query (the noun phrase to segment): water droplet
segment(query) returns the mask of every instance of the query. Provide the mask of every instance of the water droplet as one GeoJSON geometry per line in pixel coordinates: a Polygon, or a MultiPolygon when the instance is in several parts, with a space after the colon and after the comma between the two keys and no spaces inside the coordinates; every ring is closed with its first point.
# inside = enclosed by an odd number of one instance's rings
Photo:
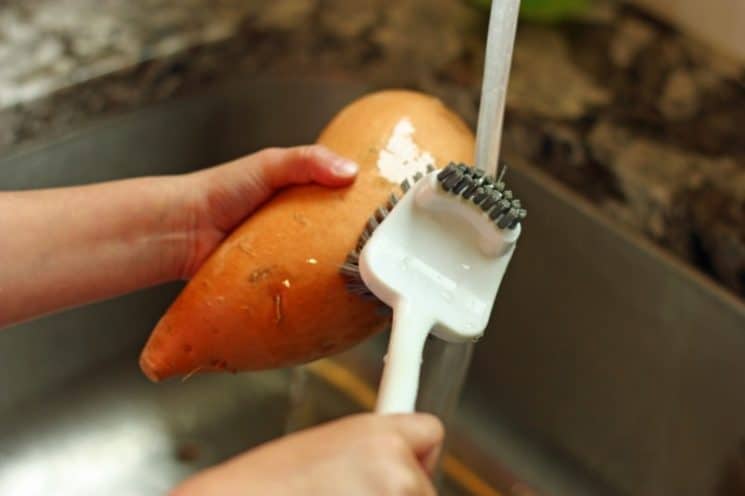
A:
{"type": "Polygon", "coordinates": [[[281,283],[287,288],[290,288],[291,286],[290,280],[286,279],[281,283]]]}
{"type": "Polygon", "coordinates": [[[315,265],[319,262],[314,258],[308,258],[307,261],[307,263],[313,265],[315,265]]]}
{"type": "Polygon", "coordinates": [[[471,268],[471,266],[467,264],[461,264],[462,268],[465,270],[470,270],[471,268]]]}

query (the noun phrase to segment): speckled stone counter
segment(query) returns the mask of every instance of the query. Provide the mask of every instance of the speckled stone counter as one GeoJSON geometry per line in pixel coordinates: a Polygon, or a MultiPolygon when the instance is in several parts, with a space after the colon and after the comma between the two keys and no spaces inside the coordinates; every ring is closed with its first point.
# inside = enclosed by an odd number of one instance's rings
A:
{"type": "MultiPolygon", "coordinates": [[[[474,125],[477,114],[487,15],[464,0],[253,0],[11,0],[0,5],[0,144],[5,150],[104,117],[183,95],[207,91],[216,83],[237,74],[301,77],[309,74],[366,81],[373,87],[409,87],[436,94],[474,125]]],[[[557,26],[522,24],[518,36],[509,91],[504,156],[521,156],[579,192],[608,215],[629,226],[706,271],[733,290],[745,296],[745,82],[744,69],[655,20],[609,1],[600,1],[584,17],[557,26]]]]}

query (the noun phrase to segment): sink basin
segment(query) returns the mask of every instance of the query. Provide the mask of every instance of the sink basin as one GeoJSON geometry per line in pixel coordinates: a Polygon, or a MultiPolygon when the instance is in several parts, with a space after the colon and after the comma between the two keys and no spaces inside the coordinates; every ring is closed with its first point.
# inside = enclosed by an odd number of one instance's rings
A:
{"type": "MultiPolygon", "coordinates": [[[[531,486],[536,494],[718,495],[739,455],[745,426],[745,309],[742,303],[637,238],[606,222],[576,197],[514,156],[509,180],[532,213],[502,288],[485,338],[477,344],[463,397],[450,425],[442,494],[519,494],[517,487],[531,486]]],[[[158,495],[189,474],[284,433],[289,419],[297,413],[290,394],[292,371],[200,376],[153,385],[137,369],[137,355],[154,323],[177,293],[180,284],[171,284],[18,325],[0,332],[0,494],[47,495],[158,495]]],[[[177,173],[212,165],[267,146],[291,145],[312,141],[323,125],[347,102],[366,91],[365,86],[348,82],[239,80],[200,95],[142,110],[0,156],[0,189],[20,189],[77,184],[145,174],[177,173]]],[[[362,410],[379,371],[385,336],[378,336],[329,362],[358,382],[334,381],[311,366],[306,396],[312,398],[312,414],[305,425],[362,410]]]]}

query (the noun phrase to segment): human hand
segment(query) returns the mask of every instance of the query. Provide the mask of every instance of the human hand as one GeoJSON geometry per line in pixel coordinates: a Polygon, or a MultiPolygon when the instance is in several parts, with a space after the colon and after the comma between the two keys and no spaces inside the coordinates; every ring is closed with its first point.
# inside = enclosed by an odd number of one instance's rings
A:
{"type": "Polygon", "coordinates": [[[354,180],[358,167],[319,145],[282,149],[268,149],[223,165],[184,175],[136,178],[89,185],[30,191],[0,192],[0,253],[13,263],[0,265],[0,327],[65,308],[115,296],[179,278],[189,279],[224,237],[276,190],[286,185],[313,182],[330,187],[347,185],[354,180]]]}
{"type": "Polygon", "coordinates": [[[315,183],[331,187],[345,186],[352,183],[359,167],[354,163],[319,145],[310,145],[291,148],[270,148],[222,165],[183,176],[180,183],[181,193],[186,200],[182,212],[187,242],[184,247],[181,277],[187,279],[192,276],[208,256],[229,233],[277,190],[291,184],[315,183]]]}
{"type": "Polygon", "coordinates": [[[288,436],[255,449],[199,474],[188,480],[173,491],[172,496],[243,496],[249,494],[281,496],[299,495],[412,496],[436,495],[435,490],[430,478],[439,454],[444,433],[442,425],[435,417],[422,414],[385,416],[362,413],[288,436]]]}

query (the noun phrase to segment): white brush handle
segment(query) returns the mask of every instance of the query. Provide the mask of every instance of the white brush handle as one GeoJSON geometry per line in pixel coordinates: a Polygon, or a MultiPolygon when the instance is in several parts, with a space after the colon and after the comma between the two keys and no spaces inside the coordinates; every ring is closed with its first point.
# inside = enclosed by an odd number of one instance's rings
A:
{"type": "Polygon", "coordinates": [[[414,412],[418,391],[423,351],[426,340],[433,325],[432,321],[423,313],[416,312],[405,302],[401,302],[394,309],[393,323],[376,404],[376,412],[381,414],[410,413],[414,412]]]}

